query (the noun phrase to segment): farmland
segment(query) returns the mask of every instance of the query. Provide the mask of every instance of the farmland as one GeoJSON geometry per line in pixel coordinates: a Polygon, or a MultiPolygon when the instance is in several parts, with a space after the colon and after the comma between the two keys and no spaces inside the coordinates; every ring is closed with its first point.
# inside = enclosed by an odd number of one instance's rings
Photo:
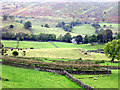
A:
{"type": "Polygon", "coordinates": [[[118,88],[118,70],[112,70],[112,74],[108,75],[109,76],[105,75],[72,75],[76,78],[82,78],[84,79],[80,79],[80,80],[89,85],[95,88],[118,88]],[[97,80],[93,79],[96,77],[97,77],[97,80]],[[94,78],[89,78],[92,76],[94,78]]]}
{"type": "MultiPolygon", "coordinates": [[[[53,42],[58,48],[55,47],[55,46],[48,42],[42,42],[26,41],[19,41],[19,48],[24,48],[24,49],[19,51],[19,56],[23,56],[23,51],[26,51],[26,57],[39,57],[54,58],[60,58],[73,59],[77,59],[81,58],[83,59],[98,60],[111,60],[104,55],[105,54],[97,53],[88,53],[87,55],[83,54],[87,51],[85,50],[89,50],[102,49],[104,48],[104,44],[96,44],[93,46],[92,46],[89,44],[83,44],[79,45],[71,43],[57,42],[53,42]],[[33,47],[33,49],[29,49],[32,47],[33,47]]],[[[3,40],[2,42],[5,48],[6,47],[12,47],[16,48],[16,41],[9,41],[3,40]]],[[[9,50],[7,52],[9,56],[12,56],[12,52],[13,51],[9,50]]],[[[13,50],[17,50],[17,51],[19,50],[15,49],[13,50]]]]}
{"type": "Polygon", "coordinates": [[[3,83],[3,88],[82,88],[76,84],[68,79],[68,78],[64,76],[58,75],[53,74],[53,73],[36,71],[28,69],[17,68],[15,67],[8,66],[2,65],[2,72],[3,70],[2,75],[3,77],[1,78],[7,79],[10,81],[5,81],[1,82],[3,83]]]}
{"type": "Polygon", "coordinates": [[[1,29],[2,31],[2,39],[4,39],[0,41],[1,54],[0,61],[1,65],[0,69],[3,73],[0,73],[0,88],[39,88],[57,88],[71,88],[71,89],[75,88],[89,90],[94,90],[94,88],[113,88],[118,88],[119,84],[118,83],[120,65],[119,56],[120,55],[119,51],[120,41],[119,42],[120,37],[120,33],[118,33],[119,26],[118,21],[119,16],[118,15],[118,2],[98,2],[73,2],[77,0],[68,0],[71,2],[61,2],[65,0],[60,0],[60,2],[48,2],[50,0],[46,0],[43,2],[40,0],[42,2],[3,2],[0,6],[2,6],[2,16],[0,17],[2,21],[1,29]]]}
{"type": "Polygon", "coordinates": [[[85,34],[90,35],[95,34],[95,28],[90,25],[79,25],[81,26],[77,26],[73,28],[72,32],[74,33],[81,34],[85,34]],[[88,34],[88,32],[89,32],[89,33],[88,34]]]}
{"type": "MultiPolygon", "coordinates": [[[[59,42],[51,42],[53,43],[59,48],[81,48],[87,50],[102,49],[104,48],[104,44],[94,44],[94,46],[92,46],[89,44],[81,44],[79,45],[71,43],[59,42]]],[[[56,47],[51,44],[52,43],[46,42],[42,42],[28,41],[19,41],[19,48],[28,48],[28,49],[32,47],[36,49],[45,48],[54,48],[56,47]]],[[[2,40],[2,42],[4,45],[4,47],[11,47],[16,48],[17,44],[17,41],[9,40],[2,40]]]]}

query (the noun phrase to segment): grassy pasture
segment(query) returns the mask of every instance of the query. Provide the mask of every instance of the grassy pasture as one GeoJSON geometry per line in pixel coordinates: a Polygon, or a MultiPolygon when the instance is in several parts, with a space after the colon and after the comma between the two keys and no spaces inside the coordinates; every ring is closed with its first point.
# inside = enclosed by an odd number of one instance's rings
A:
{"type": "Polygon", "coordinates": [[[94,46],[93,47],[97,49],[104,49],[105,44],[94,44],[94,46]]]}
{"type": "MultiPolygon", "coordinates": [[[[25,49],[26,53],[26,56],[24,57],[37,57],[52,58],[58,58],[73,59],[79,59],[80,58],[85,59],[89,59],[89,58],[93,59],[93,55],[92,57],[91,54],[86,55],[85,56],[83,52],[81,52],[81,49],[69,48],[57,48],[51,49],[53,48],[49,48],[47,49],[25,49]]],[[[23,55],[23,50],[20,50],[19,52],[19,56],[22,57],[23,55]]],[[[7,51],[8,55],[11,56],[12,56],[12,51],[8,50],[10,51],[7,51]]]]}
{"type": "Polygon", "coordinates": [[[54,44],[60,48],[81,48],[87,50],[94,50],[94,48],[89,44],[79,44],[79,45],[71,43],[59,42],[53,42],[54,44]]]}
{"type": "MultiPolygon", "coordinates": [[[[87,53],[87,55],[83,53],[85,52],[85,51],[81,49],[75,48],[53,48],[55,49],[51,48],[43,49],[45,48],[41,49],[43,48],[39,49],[25,49],[26,52],[26,56],[23,55],[23,53],[24,49],[19,51],[17,50],[19,52],[19,56],[22,57],[36,57],[40,58],[38,57],[45,58],[55,58],[59,59],[57,58],[62,59],[60,58],[69,59],[77,59],[82,58],[84,60],[111,60],[104,55],[105,54],[97,53],[87,53]]],[[[12,56],[12,52],[14,51],[8,50],[7,53],[9,56],[12,56]]]]}
{"type": "MultiPolygon", "coordinates": [[[[59,42],[52,42],[59,48],[81,48],[87,50],[88,50],[103,49],[104,45],[105,44],[94,44],[94,46],[92,46],[89,44],[79,44],[79,45],[71,43],[59,42]]],[[[30,48],[31,47],[39,49],[42,48],[54,48],[56,47],[51,44],[52,43],[47,42],[43,42],[29,41],[19,41],[19,48],[30,48]]],[[[2,40],[2,42],[4,45],[4,47],[11,47],[15,48],[17,46],[16,42],[17,44],[17,41],[7,40],[2,40]]]]}
{"type": "Polygon", "coordinates": [[[85,34],[90,35],[95,34],[95,28],[90,25],[86,24],[78,26],[75,26],[72,31],[74,33],[81,34],[85,34]]]}
{"type": "MultiPolygon", "coordinates": [[[[56,47],[51,44],[52,43],[46,42],[42,42],[28,41],[19,41],[19,48],[32,48],[30,47],[37,48],[54,48],[56,47]]],[[[16,48],[17,44],[17,41],[14,41],[2,40],[2,42],[4,45],[4,47],[11,47],[16,48]]]]}
{"type": "Polygon", "coordinates": [[[81,78],[85,78],[83,79],[79,79],[84,83],[93,87],[94,88],[118,88],[118,70],[112,70],[112,74],[108,75],[109,76],[105,75],[73,75],[73,76],[78,79],[81,78]],[[97,77],[97,80],[94,80],[95,77],[97,77]],[[93,76],[93,78],[88,78],[91,76],[93,76]]]}
{"type": "Polygon", "coordinates": [[[118,28],[118,25],[120,24],[112,23],[100,23],[100,24],[103,28],[103,25],[106,25],[106,27],[110,27],[110,25],[113,25],[111,27],[118,28]]]}
{"type": "Polygon", "coordinates": [[[27,29],[25,29],[23,28],[23,24],[18,23],[16,22],[12,22],[8,20],[7,21],[3,21],[2,24],[3,27],[8,27],[9,25],[13,25],[15,27],[11,28],[8,28],[8,31],[14,33],[22,32],[27,33],[31,33],[31,31],[27,29]]]}
{"type": "MultiPolygon", "coordinates": [[[[54,34],[58,37],[60,35],[64,35],[68,32],[65,31],[61,28],[49,28],[38,26],[33,26],[32,28],[33,34],[45,33],[48,34],[54,34]]],[[[78,34],[73,33],[69,33],[73,36],[77,36],[78,34]]]]}
{"type": "Polygon", "coordinates": [[[2,87],[5,88],[81,88],[81,87],[70,80],[66,77],[61,75],[55,75],[52,73],[47,72],[35,71],[30,69],[26,69],[14,67],[2,65],[2,78],[7,79],[9,79],[9,81],[2,81],[2,87]]]}

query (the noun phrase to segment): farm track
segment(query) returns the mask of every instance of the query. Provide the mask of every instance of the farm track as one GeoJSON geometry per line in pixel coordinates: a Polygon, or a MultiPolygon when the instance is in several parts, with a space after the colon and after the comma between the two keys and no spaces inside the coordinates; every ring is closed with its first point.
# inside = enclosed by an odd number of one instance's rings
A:
{"type": "Polygon", "coordinates": [[[50,43],[57,48],[58,48],[53,42],[49,41],[49,43],[50,43]]]}

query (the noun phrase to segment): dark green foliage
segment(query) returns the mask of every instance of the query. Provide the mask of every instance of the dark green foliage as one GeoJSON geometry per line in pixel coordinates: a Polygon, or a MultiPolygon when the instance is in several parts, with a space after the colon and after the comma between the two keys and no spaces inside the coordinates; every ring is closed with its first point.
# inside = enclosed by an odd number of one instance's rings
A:
{"type": "Polygon", "coordinates": [[[14,51],[11,53],[15,56],[18,56],[20,54],[16,51],[14,51]]]}
{"type": "Polygon", "coordinates": [[[76,36],[75,41],[76,39],[77,44],[80,44],[80,42],[83,42],[83,39],[81,35],[77,35],[79,36],[76,36]]]}
{"type": "Polygon", "coordinates": [[[32,28],[32,23],[29,21],[28,21],[24,23],[24,28],[26,29],[30,29],[31,26],[32,28]]]}
{"type": "Polygon", "coordinates": [[[87,44],[88,42],[89,36],[88,38],[87,34],[84,38],[84,42],[82,43],[87,44]]]}
{"type": "Polygon", "coordinates": [[[23,55],[25,56],[26,55],[26,51],[23,51],[23,55]]]}
{"type": "Polygon", "coordinates": [[[113,35],[112,30],[108,29],[107,29],[105,30],[104,30],[97,35],[98,42],[107,43],[108,41],[112,41],[113,39],[113,35]]]}
{"type": "Polygon", "coordinates": [[[92,42],[97,42],[97,37],[94,33],[91,37],[92,38],[92,42]]]}
{"type": "Polygon", "coordinates": [[[97,23],[93,23],[92,26],[98,29],[98,28],[102,27],[97,23]]]}
{"type": "Polygon", "coordinates": [[[114,61],[114,59],[116,59],[120,60],[120,39],[118,40],[114,40],[111,42],[106,43],[105,46],[104,51],[106,56],[113,59],[110,61],[114,61]]]}
{"type": "Polygon", "coordinates": [[[63,22],[57,22],[59,23],[55,26],[58,27],[62,27],[66,24],[63,22]]]}
{"type": "Polygon", "coordinates": [[[120,39],[120,31],[117,35],[117,39],[120,39]]]}
{"type": "Polygon", "coordinates": [[[4,56],[5,50],[4,49],[4,45],[0,42],[0,49],[3,49],[0,51],[2,56],[3,54],[4,56]]]}
{"type": "Polygon", "coordinates": [[[13,18],[15,17],[10,15],[9,18],[11,19],[15,19],[13,18]]]}
{"type": "Polygon", "coordinates": [[[8,27],[12,28],[15,26],[11,25],[8,27]]]}
{"type": "Polygon", "coordinates": [[[32,49],[33,49],[33,47],[29,48],[32,49]]]}
{"type": "Polygon", "coordinates": [[[70,33],[66,33],[62,38],[62,41],[67,42],[71,42],[71,38],[72,40],[70,33]]]}
{"type": "Polygon", "coordinates": [[[7,20],[8,16],[7,15],[3,15],[3,20],[7,20]]]}
{"type": "Polygon", "coordinates": [[[44,27],[49,28],[49,25],[47,24],[46,23],[44,27]]]}
{"type": "Polygon", "coordinates": [[[20,23],[23,23],[23,20],[21,18],[20,23]]]}
{"type": "Polygon", "coordinates": [[[72,26],[68,25],[63,26],[63,29],[66,31],[71,32],[72,30],[72,26]]]}
{"type": "Polygon", "coordinates": [[[103,27],[106,27],[106,25],[103,25],[103,27]]]}

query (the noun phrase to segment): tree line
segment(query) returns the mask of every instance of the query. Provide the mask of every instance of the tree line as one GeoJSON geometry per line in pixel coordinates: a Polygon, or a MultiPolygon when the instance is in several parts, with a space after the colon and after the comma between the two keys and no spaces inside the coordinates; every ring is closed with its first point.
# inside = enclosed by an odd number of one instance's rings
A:
{"type": "Polygon", "coordinates": [[[7,40],[17,40],[18,37],[20,41],[21,40],[28,40],[32,41],[30,40],[35,41],[54,41],[67,42],[71,43],[72,39],[75,39],[76,43],[79,44],[81,43],[84,44],[96,42],[101,43],[107,43],[108,41],[112,41],[114,39],[120,39],[120,33],[118,33],[118,35],[113,37],[113,34],[111,30],[109,29],[105,29],[107,30],[102,31],[98,34],[96,34],[98,35],[94,34],[90,36],[86,35],[84,38],[82,35],[79,35],[72,37],[70,33],[69,32],[64,35],[61,35],[58,37],[57,38],[55,34],[49,34],[41,33],[37,35],[25,33],[19,32],[19,33],[3,32],[2,33],[2,39],[7,40]]]}

